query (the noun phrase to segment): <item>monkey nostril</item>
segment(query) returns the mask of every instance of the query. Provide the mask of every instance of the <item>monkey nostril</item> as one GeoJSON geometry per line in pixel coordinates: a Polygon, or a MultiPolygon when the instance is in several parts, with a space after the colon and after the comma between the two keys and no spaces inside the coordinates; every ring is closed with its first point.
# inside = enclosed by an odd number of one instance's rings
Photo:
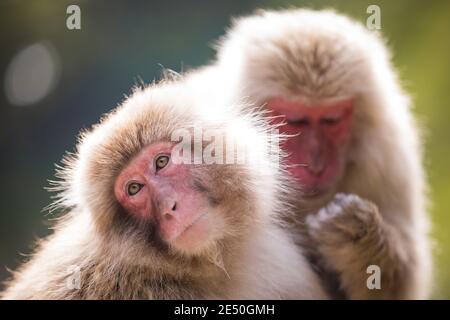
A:
{"type": "Polygon", "coordinates": [[[313,165],[315,164],[306,166],[307,170],[312,174],[317,175],[321,175],[324,170],[324,168],[323,166],[313,165]]]}
{"type": "Polygon", "coordinates": [[[177,208],[177,204],[174,200],[173,202],[166,203],[166,205],[163,209],[162,207],[162,218],[167,221],[172,219],[175,218],[174,212],[177,208]]]}
{"type": "Polygon", "coordinates": [[[164,213],[163,217],[167,220],[170,220],[174,217],[169,213],[164,213]]]}

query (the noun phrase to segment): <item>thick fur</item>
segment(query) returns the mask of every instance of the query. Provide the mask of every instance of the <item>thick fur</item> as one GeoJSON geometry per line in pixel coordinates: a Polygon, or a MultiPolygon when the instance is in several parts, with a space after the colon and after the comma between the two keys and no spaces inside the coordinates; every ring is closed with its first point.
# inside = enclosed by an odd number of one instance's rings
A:
{"type": "Polygon", "coordinates": [[[339,285],[346,297],[357,299],[376,298],[421,299],[429,297],[432,271],[431,249],[428,237],[428,221],[425,177],[422,166],[422,151],[419,130],[410,110],[410,101],[400,86],[390,61],[390,56],[382,40],[377,33],[368,31],[361,25],[331,11],[288,10],[279,12],[261,11],[253,16],[237,19],[227,34],[218,45],[218,58],[215,64],[196,75],[199,79],[203,76],[211,86],[221,88],[216,97],[225,101],[241,99],[259,104],[274,96],[282,96],[290,100],[301,99],[313,102],[325,99],[354,98],[355,108],[351,146],[345,171],[338,185],[321,199],[299,205],[300,231],[309,233],[322,268],[337,274],[339,285]],[[368,265],[377,265],[381,268],[382,290],[369,290],[366,286],[368,265]],[[303,224],[304,215],[326,205],[332,201],[325,213],[310,216],[307,226],[303,224]],[[337,192],[347,194],[347,201],[333,199],[337,192]]]}
{"type": "Polygon", "coordinates": [[[167,248],[159,248],[149,238],[144,226],[131,220],[121,209],[113,194],[114,179],[127,162],[145,146],[157,141],[169,141],[173,130],[198,125],[204,128],[217,128],[227,132],[239,128],[240,132],[233,132],[238,143],[250,152],[260,152],[259,148],[268,144],[263,134],[266,129],[260,119],[238,107],[211,113],[211,104],[203,105],[195,94],[195,89],[179,80],[152,86],[142,90],[138,89],[119,107],[108,115],[90,131],[82,134],[75,154],[67,157],[58,175],[63,180],[55,186],[61,195],[55,206],[64,208],[69,212],[57,223],[53,234],[40,242],[30,260],[15,272],[2,296],[3,299],[162,299],[231,298],[235,299],[284,298],[326,298],[317,277],[304,257],[296,248],[294,242],[279,225],[278,216],[286,189],[281,170],[268,161],[268,154],[262,157],[262,170],[246,165],[198,165],[193,171],[209,189],[204,191],[216,200],[227,219],[225,236],[203,251],[193,256],[167,248]],[[69,285],[72,280],[74,267],[79,268],[80,289],[69,285]]]}

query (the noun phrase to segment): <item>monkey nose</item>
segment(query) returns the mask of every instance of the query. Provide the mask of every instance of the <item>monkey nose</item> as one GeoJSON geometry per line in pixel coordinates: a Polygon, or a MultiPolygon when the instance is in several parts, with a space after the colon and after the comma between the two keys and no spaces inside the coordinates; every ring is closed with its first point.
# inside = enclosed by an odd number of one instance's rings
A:
{"type": "Polygon", "coordinates": [[[174,214],[177,209],[177,202],[173,200],[170,200],[166,205],[163,212],[164,212],[163,217],[163,218],[167,220],[171,220],[174,216],[174,214]]]}
{"type": "Polygon", "coordinates": [[[313,167],[308,167],[308,171],[313,174],[316,175],[320,175],[322,171],[321,168],[312,166],[313,167]]]}
{"type": "Polygon", "coordinates": [[[320,176],[323,172],[325,168],[325,165],[321,163],[316,163],[313,161],[308,165],[306,166],[307,170],[312,174],[318,176],[320,176]]]}

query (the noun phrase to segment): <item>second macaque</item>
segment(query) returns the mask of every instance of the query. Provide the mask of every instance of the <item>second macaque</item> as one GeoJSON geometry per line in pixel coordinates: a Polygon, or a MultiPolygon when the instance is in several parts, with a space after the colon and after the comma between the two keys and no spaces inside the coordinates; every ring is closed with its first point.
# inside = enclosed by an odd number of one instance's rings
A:
{"type": "Polygon", "coordinates": [[[310,243],[300,242],[302,246],[310,246],[312,259],[334,296],[356,299],[422,299],[428,297],[431,277],[431,251],[428,238],[428,222],[425,193],[426,185],[422,166],[421,143],[417,126],[411,114],[409,99],[401,88],[391,65],[388,52],[379,36],[367,30],[361,25],[330,11],[288,10],[279,12],[263,11],[253,16],[237,19],[219,46],[217,64],[197,74],[208,79],[208,83],[220,83],[219,99],[227,101],[243,99],[264,106],[271,122],[278,124],[281,132],[289,135],[282,146],[288,154],[289,172],[303,188],[305,196],[299,207],[296,222],[298,234],[307,233],[310,237],[310,243]],[[381,287],[372,287],[367,282],[372,270],[380,270],[381,287]]]}

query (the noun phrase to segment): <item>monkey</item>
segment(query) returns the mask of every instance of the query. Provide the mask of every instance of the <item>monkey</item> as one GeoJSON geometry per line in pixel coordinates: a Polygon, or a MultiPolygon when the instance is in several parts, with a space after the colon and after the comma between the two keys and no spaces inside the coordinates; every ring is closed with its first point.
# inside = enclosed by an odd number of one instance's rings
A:
{"type": "Polygon", "coordinates": [[[389,50],[378,33],[368,31],[361,24],[331,10],[290,9],[278,11],[259,11],[253,15],[235,19],[230,29],[216,44],[217,58],[208,66],[190,75],[195,81],[207,83],[210,91],[216,89],[216,99],[226,102],[240,99],[262,106],[269,122],[279,125],[279,129],[288,136],[281,147],[288,153],[288,169],[291,175],[303,189],[304,197],[297,205],[296,217],[291,223],[298,234],[306,234],[298,244],[309,252],[310,259],[333,297],[353,299],[424,299],[429,297],[432,280],[432,249],[430,244],[426,177],[423,168],[421,131],[412,114],[410,98],[401,86],[391,63],[389,50]],[[372,267],[379,268],[380,285],[369,286],[372,267]]]}
{"type": "MultiPolygon", "coordinates": [[[[269,161],[270,148],[262,148],[270,143],[263,133],[268,129],[257,115],[235,106],[210,112],[212,106],[197,98],[195,89],[180,79],[164,79],[159,83],[135,89],[130,97],[90,129],[81,133],[74,153],[67,155],[58,171],[54,189],[59,195],[54,207],[64,211],[50,236],[40,241],[30,259],[15,272],[2,295],[2,299],[292,299],[326,299],[327,295],[318,278],[303,254],[297,248],[291,235],[279,225],[279,212],[287,209],[282,205],[289,185],[281,166],[269,161]],[[194,141],[180,138],[185,132],[192,133],[193,126],[214,130],[230,137],[223,150],[240,150],[257,154],[261,164],[256,166],[248,162],[207,163],[191,153],[194,141]]],[[[195,143],[200,142],[201,152],[207,149],[208,138],[202,135],[195,143]]]]}

